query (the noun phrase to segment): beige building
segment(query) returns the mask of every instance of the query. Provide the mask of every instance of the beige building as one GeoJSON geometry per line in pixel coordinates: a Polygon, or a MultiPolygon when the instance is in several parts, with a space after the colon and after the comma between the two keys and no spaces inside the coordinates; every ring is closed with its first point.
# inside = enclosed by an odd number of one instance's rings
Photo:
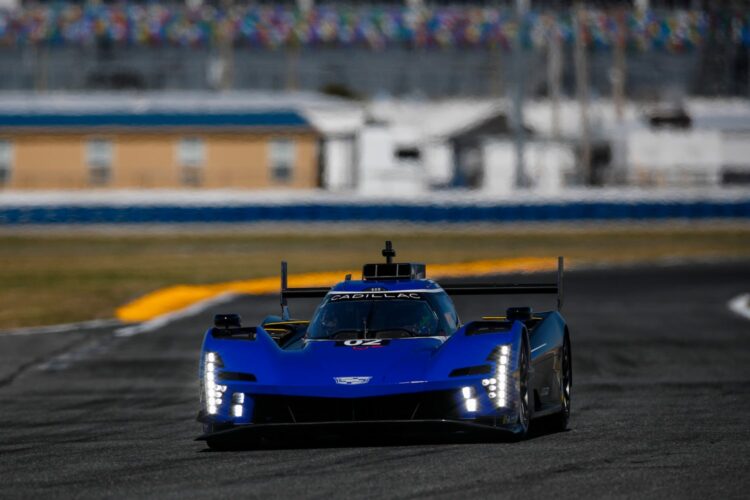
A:
{"type": "Polygon", "coordinates": [[[196,188],[280,188],[307,189],[319,186],[318,144],[320,136],[301,113],[287,107],[271,107],[253,100],[229,99],[207,95],[200,99],[162,101],[154,97],[144,104],[143,99],[105,100],[94,105],[83,96],[74,97],[66,96],[61,105],[52,98],[29,98],[21,104],[0,100],[0,188],[18,190],[196,188]]]}

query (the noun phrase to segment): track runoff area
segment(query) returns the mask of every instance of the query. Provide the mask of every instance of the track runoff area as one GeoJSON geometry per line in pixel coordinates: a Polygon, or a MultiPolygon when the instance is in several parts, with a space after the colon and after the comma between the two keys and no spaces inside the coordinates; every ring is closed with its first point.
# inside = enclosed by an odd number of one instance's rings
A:
{"type": "MultiPolygon", "coordinates": [[[[192,441],[201,431],[194,419],[198,408],[197,358],[203,333],[215,312],[237,311],[251,324],[278,310],[278,296],[239,296],[137,335],[117,336],[108,324],[76,331],[0,337],[0,466],[3,498],[36,496],[257,497],[454,497],[480,496],[590,497],[613,496],[745,498],[748,487],[747,458],[750,453],[750,388],[750,321],[726,306],[734,298],[748,292],[750,261],[719,264],[683,265],[569,271],[566,275],[564,313],[571,327],[574,367],[573,408],[569,432],[535,435],[523,442],[458,441],[437,436],[429,441],[385,440],[362,435],[362,441],[307,441],[232,453],[210,453],[203,443],[192,441]]],[[[528,297],[458,297],[456,303],[465,319],[495,312],[527,301],[528,297]]],[[[309,315],[315,303],[295,300],[293,313],[309,315]]],[[[536,297],[533,305],[555,307],[536,297]]]]}

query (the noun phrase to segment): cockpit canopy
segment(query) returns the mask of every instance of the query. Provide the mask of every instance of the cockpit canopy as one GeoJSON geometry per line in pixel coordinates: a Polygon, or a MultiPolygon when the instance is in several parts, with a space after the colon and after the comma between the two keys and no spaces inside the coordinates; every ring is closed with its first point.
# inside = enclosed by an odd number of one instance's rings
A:
{"type": "Polygon", "coordinates": [[[441,336],[448,336],[454,333],[458,327],[459,322],[455,307],[447,294],[440,289],[417,291],[375,291],[355,292],[339,291],[330,293],[316,310],[311,321],[307,334],[308,338],[338,340],[372,338],[391,338],[441,336]]]}

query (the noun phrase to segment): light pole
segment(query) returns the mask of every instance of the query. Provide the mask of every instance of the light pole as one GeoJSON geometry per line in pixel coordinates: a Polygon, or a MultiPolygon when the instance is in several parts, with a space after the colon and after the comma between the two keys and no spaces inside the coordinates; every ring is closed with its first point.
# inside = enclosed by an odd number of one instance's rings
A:
{"type": "Polygon", "coordinates": [[[515,95],[513,101],[513,114],[514,118],[513,123],[515,135],[516,177],[516,184],[519,188],[528,186],[528,180],[526,175],[524,154],[525,142],[524,117],[525,80],[525,63],[526,53],[524,45],[524,26],[529,8],[529,0],[516,0],[515,4],[517,24],[518,28],[517,33],[517,45],[514,54],[514,65],[516,82],[515,91],[515,95]]]}
{"type": "Polygon", "coordinates": [[[224,22],[220,30],[218,42],[220,55],[219,55],[221,63],[219,81],[219,88],[222,90],[229,90],[233,87],[234,65],[233,35],[231,27],[231,19],[233,7],[233,0],[222,0],[222,4],[225,14],[224,22]]]}
{"type": "Polygon", "coordinates": [[[557,24],[554,20],[549,23],[549,33],[547,39],[547,87],[550,104],[551,136],[555,141],[559,140],[561,135],[560,126],[560,107],[561,85],[562,67],[561,40],[557,28],[557,24]]]}
{"type": "Polygon", "coordinates": [[[614,42],[613,65],[611,79],[612,77],[612,91],[616,117],[618,122],[622,122],[624,115],[625,87],[626,81],[626,50],[627,36],[625,32],[626,28],[625,13],[621,8],[616,11],[616,18],[617,34],[614,42]]]}
{"type": "Polygon", "coordinates": [[[579,102],[580,118],[580,139],[581,171],[584,185],[591,182],[591,164],[592,150],[590,132],[589,103],[588,58],[586,43],[584,38],[586,26],[586,12],[583,3],[579,1],[576,6],[575,19],[575,60],[577,97],[579,102]]]}

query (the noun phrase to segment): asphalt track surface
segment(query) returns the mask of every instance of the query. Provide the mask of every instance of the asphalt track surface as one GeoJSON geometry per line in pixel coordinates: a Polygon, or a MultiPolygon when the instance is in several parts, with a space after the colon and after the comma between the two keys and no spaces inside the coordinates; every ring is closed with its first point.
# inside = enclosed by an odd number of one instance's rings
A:
{"type": "MultiPolygon", "coordinates": [[[[198,399],[197,358],[203,330],[214,310],[136,336],[117,339],[110,330],[0,337],[0,497],[168,497],[377,498],[442,497],[446,498],[519,497],[691,497],[747,498],[750,485],[750,347],[750,322],[728,311],[727,300],[750,289],[750,262],[738,263],[580,271],[567,273],[565,314],[572,329],[574,364],[573,413],[569,432],[536,435],[523,442],[465,442],[437,437],[431,441],[383,440],[293,443],[240,452],[210,452],[203,443],[192,441],[201,431],[195,420],[198,399]]],[[[277,310],[276,297],[245,297],[216,309],[240,311],[248,323],[277,310]]],[[[459,301],[463,318],[501,312],[506,305],[523,303],[522,298],[482,297],[459,301]]],[[[297,313],[305,315],[311,304],[297,304],[297,313]]]]}

